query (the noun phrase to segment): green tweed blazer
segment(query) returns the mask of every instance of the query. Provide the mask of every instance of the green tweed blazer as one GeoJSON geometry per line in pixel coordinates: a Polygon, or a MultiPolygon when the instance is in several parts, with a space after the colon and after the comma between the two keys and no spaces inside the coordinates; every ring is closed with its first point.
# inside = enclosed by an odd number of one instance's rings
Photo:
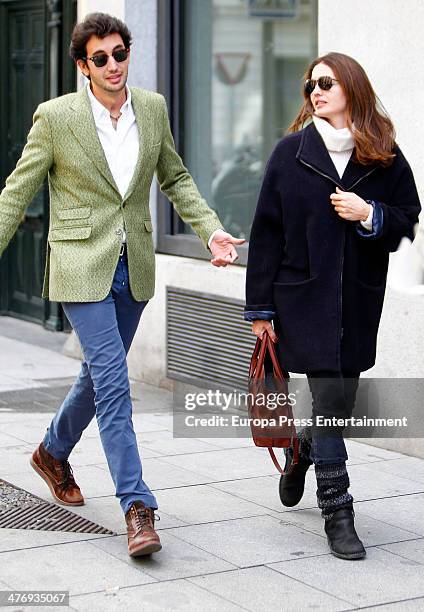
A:
{"type": "Polygon", "coordinates": [[[42,103],[35,112],[33,124],[20,160],[0,195],[0,256],[17,229],[25,210],[48,174],[50,197],[50,218],[43,293],[43,297],[55,301],[85,302],[103,300],[110,290],[121,247],[120,233],[123,227],[126,231],[130,287],[136,301],[149,300],[154,295],[155,259],[149,203],[150,186],[155,172],[162,192],[168,197],[183,220],[191,225],[205,246],[212,232],[223,227],[217,216],[200,195],[194,182],[176,151],[170,128],[165,99],[159,94],[137,88],[131,88],[133,106],[139,133],[140,149],[135,171],[125,197],[121,197],[108,166],[96,129],[87,92],[85,88],[79,92],[70,94],[42,103]]]}

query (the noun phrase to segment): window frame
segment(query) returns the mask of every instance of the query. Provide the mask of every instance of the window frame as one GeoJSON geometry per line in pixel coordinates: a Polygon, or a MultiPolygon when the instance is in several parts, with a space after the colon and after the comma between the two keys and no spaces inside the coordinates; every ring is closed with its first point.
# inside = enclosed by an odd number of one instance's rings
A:
{"type": "MultiPolygon", "coordinates": [[[[183,130],[183,118],[182,105],[184,97],[183,60],[184,56],[183,39],[183,28],[185,0],[158,0],[158,72],[157,76],[158,90],[165,98],[167,102],[171,128],[175,142],[176,149],[184,161],[183,130]]],[[[167,254],[204,260],[210,260],[210,255],[204,248],[197,236],[178,232],[184,224],[167,199],[158,188],[157,201],[157,215],[158,225],[157,252],[167,254]]],[[[247,245],[236,247],[239,254],[238,265],[247,265],[247,245]]]]}
{"type": "MultiPolygon", "coordinates": [[[[190,0],[158,0],[158,14],[157,29],[158,51],[157,74],[158,91],[163,94],[167,102],[171,128],[174,138],[177,151],[184,161],[184,120],[185,80],[184,61],[185,57],[184,40],[184,32],[185,10],[190,0]]],[[[158,223],[157,252],[167,254],[204,260],[210,260],[210,254],[206,251],[198,238],[193,234],[181,233],[184,223],[179,217],[168,200],[158,189],[157,194],[157,219],[158,223]]],[[[317,0],[312,0],[313,13],[311,26],[317,33],[315,41],[314,57],[318,52],[317,46],[318,32],[317,0]]],[[[248,254],[248,241],[245,244],[237,247],[239,258],[235,265],[246,265],[248,254]]]]}

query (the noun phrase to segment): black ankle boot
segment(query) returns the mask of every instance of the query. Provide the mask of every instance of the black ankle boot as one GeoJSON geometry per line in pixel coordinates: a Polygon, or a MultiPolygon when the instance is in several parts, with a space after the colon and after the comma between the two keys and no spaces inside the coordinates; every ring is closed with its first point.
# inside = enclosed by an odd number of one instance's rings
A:
{"type": "MultiPolygon", "coordinates": [[[[294,466],[292,471],[288,474],[282,475],[280,479],[279,490],[280,499],[283,505],[289,507],[296,506],[303,497],[306,474],[312,462],[310,459],[310,443],[302,433],[299,436],[300,439],[298,464],[294,466]]],[[[291,464],[294,450],[290,447],[286,453],[286,459],[285,470],[288,470],[291,464]]]]}
{"type": "Polygon", "coordinates": [[[325,520],[325,529],[329,546],[332,554],[339,558],[350,560],[360,559],[366,557],[366,551],[356,532],[354,525],[354,511],[350,506],[345,508],[341,508],[335,511],[331,518],[325,520]]]}

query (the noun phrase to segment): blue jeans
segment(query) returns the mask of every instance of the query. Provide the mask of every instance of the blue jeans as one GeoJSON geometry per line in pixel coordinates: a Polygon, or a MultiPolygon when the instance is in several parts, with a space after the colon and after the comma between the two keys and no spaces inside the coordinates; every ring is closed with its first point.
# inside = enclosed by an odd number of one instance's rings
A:
{"type": "MultiPolygon", "coordinates": [[[[319,372],[307,373],[308,381],[312,396],[312,415],[314,423],[317,416],[347,418],[351,416],[354,406],[360,373],[350,371],[334,372],[323,371],[319,372]]],[[[348,457],[343,437],[343,427],[328,428],[318,427],[314,425],[308,433],[312,439],[310,458],[317,465],[326,465],[346,462],[348,457]]]]}
{"type": "Polygon", "coordinates": [[[63,303],[64,310],[80,342],[84,357],[79,375],[49,427],[43,441],[46,450],[57,460],[66,460],[92,418],[96,416],[101,440],[109,468],[122,509],[125,514],[135,500],[141,500],[146,506],[157,509],[156,499],[142,478],[142,467],[132,422],[132,407],[126,357],[146,303],[134,301],[130,291],[127,259],[125,254],[119,258],[111,290],[105,299],[99,302],[63,303]]]}

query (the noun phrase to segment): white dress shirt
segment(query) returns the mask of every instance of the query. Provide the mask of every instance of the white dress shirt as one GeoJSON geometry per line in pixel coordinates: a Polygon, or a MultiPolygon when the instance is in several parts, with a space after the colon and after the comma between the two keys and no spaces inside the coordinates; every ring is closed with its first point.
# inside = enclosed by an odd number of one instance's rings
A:
{"type": "MultiPolygon", "coordinates": [[[[117,123],[116,130],[113,126],[109,110],[101,104],[91,91],[89,83],[87,89],[97,132],[111,173],[122,198],[124,198],[134,174],[139,152],[139,135],[131,100],[131,91],[126,87],[127,98],[120,110],[121,115],[117,123]]],[[[125,230],[122,242],[126,241],[125,230]]]]}
{"type": "MultiPolygon", "coordinates": [[[[348,128],[337,129],[332,126],[329,122],[322,118],[314,115],[313,120],[315,126],[322,138],[329,154],[336,168],[338,175],[341,178],[348,163],[354,148],[354,139],[352,134],[348,128]]],[[[368,231],[372,231],[373,206],[370,206],[370,210],[366,221],[360,221],[361,225],[368,231]]]]}
{"type": "MultiPolygon", "coordinates": [[[[117,130],[113,127],[109,110],[101,104],[93,94],[88,83],[87,89],[97,132],[110,170],[122,198],[126,193],[134,173],[139,151],[139,135],[131,100],[131,91],[126,87],[127,99],[120,109],[121,115],[117,123],[117,130]]],[[[209,247],[217,231],[216,229],[211,235],[208,241],[209,247]]],[[[126,234],[124,230],[122,242],[126,242],[126,234]]]]}

